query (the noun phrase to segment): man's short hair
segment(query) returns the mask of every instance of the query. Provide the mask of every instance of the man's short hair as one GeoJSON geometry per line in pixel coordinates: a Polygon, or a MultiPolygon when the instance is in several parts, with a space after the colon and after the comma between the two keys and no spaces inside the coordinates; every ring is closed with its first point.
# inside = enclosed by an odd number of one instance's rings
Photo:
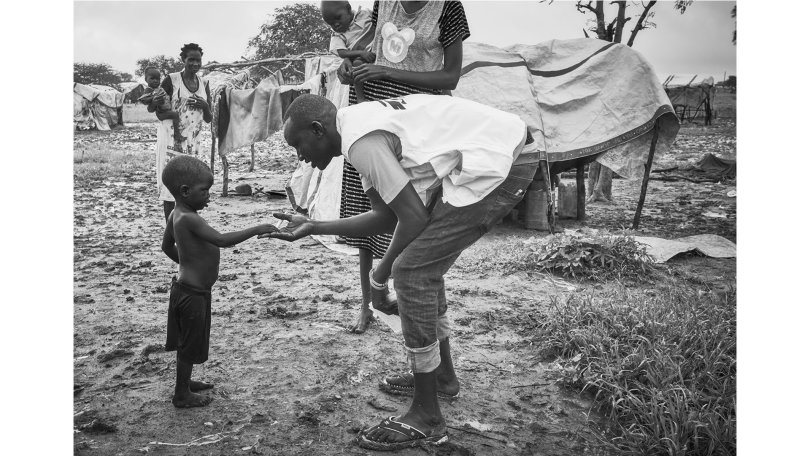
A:
{"type": "Polygon", "coordinates": [[[171,159],[164,168],[161,177],[164,186],[176,197],[180,195],[180,186],[185,185],[192,186],[199,183],[208,176],[212,176],[211,172],[207,165],[202,161],[194,157],[187,155],[178,155],[171,159]]]}
{"type": "Polygon", "coordinates": [[[161,76],[162,74],[162,73],[157,67],[153,66],[149,66],[144,69],[143,76],[146,77],[150,71],[157,71],[161,76]]]}
{"type": "Polygon", "coordinates": [[[294,125],[299,127],[311,121],[316,120],[324,122],[336,109],[335,105],[327,98],[322,96],[311,94],[302,94],[296,98],[288,107],[283,117],[284,121],[291,120],[294,125]]]}
{"type": "Polygon", "coordinates": [[[351,12],[351,6],[349,2],[344,0],[340,1],[335,0],[333,1],[322,1],[320,7],[322,13],[327,10],[331,11],[335,11],[341,7],[346,7],[351,12]]]}

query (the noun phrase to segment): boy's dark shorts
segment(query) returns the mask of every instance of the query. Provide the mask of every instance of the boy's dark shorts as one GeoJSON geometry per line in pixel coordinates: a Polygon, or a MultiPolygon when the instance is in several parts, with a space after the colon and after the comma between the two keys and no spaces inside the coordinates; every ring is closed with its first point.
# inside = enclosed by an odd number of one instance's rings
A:
{"type": "Polygon", "coordinates": [[[201,364],[208,359],[211,320],[211,292],[193,288],[173,279],[170,295],[168,314],[167,337],[165,351],[178,351],[178,357],[183,361],[193,364],[201,364]]]}

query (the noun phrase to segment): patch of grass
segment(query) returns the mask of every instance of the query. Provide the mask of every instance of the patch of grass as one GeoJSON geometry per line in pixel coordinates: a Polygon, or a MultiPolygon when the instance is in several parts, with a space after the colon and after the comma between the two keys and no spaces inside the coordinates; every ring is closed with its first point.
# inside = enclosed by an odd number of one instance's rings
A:
{"type": "Polygon", "coordinates": [[[537,340],[543,353],[561,357],[557,363],[563,384],[593,396],[596,407],[607,415],[611,424],[612,443],[621,451],[632,454],[673,455],[736,455],[736,291],[721,295],[710,293],[704,294],[684,285],[670,288],[659,296],[630,295],[626,287],[603,298],[573,296],[563,303],[553,300],[550,314],[539,317],[537,340]]]}
{"type": "Polygon", "coordinates": [[[73,166],[74,172],[74,180],[78,181],[91,180],[96,180],[138,172],[154,171],[154,153],[142,151],[133,151],[117,149],[113,149],[108,146],[100,144],[89,144],[74,150],[73,166]]]}
{"type": "Polygon", "coordinates": [[[645,246],[636,242],[632,236],[601,234],[597,232],[568,232],[526,242],[526,248],[523,254],[515,259],[512,268],[543,270],[574,279],[585,279],[603,282],[616,279],[630,279],[639,280],[652,269],[652,259],[647,255],[645,246]]]}
{"type": "Polygon", "coordinates": [[[146,106],[139,103],[125,103],[123,107],[123,119],[125,124],[130,123],[154,123],[158,122],[156,115],[147,111],[146,106]]]}

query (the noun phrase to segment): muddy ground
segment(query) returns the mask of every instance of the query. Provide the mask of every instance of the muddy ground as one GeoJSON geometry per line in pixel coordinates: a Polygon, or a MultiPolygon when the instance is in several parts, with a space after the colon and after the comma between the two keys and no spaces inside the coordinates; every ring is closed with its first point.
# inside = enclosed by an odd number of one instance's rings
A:
{"type": "MultiPolygon", "coordinates": [[[[381,393],[376,384],[385,374],[406,369],[400,337],[378,321],[363,335],[349,333],[360,297],[356,258],[332,252],[309,238],[295,243],[253,239],[223,252],[219,283],[215,284],[210,359],[195,369],[194,377],[215,382],[212,404],[205,408],[177,410],[170,404],[175,370],[174,353],[164,352],[168,287],[177,267],[159,250],[164,221],[156,195],[154,171],[154,124],[142,121],[108,132],[77,132],[74,141],[74,155],[79,162],[83,151],[111,150],[138,160],[143,166],[106,173],[80,172],[87,162],[75,163],[74,202],[74,452],[85,455],[225,455],[240,454],[283,455],[375,454],[352,444],[358,430],[404,410],[410,400],[381,393]]],[[[530,342],[537,329],[537,317],[547,311],[551,297],[562,299],[576,293],[606,294],[615,285],[553,280],[547,274],[505,273],[487,268],[487,257],[517,240],[545,234],[506,221],[463,254],[446,278],[450,318],[454,323],[453,350],[462,387],[461,399],[442,404],[452,444],[440,449],[412,449],[399,454],[559,455],[614,454],[598,437],[601,421],[587,399],[559,388],[553,360],[539,359],[537,347],[530,342]]],[[[713,232],[736,241],[735,181],[708,183],[651,180],[640,234],[670,238],[713,232]]],[[[218,164],[211,205],[201,214],[218,230],[237,230],[268,220],[270,212],[289,208],[287,199],[260,194],[252,197],[220,196],[221,170],[218,164]]],[[[248,173],[249,151],[241,151],[232,158],[231,188],[242,182],[267,190],[282,190],[295,164],[293,154],[278,136],[257,146],[256,172],[248,173]]],[[[710,127],[684,125],[673,152],[664,158],[662,166],[693,164],[706,152],[736,159],[735,125],[726,117],[710,127]]],[[[672,260],[662,270],[671,277],[709,289],[732,286],[736,278],[735,260],[719,260],[690,255],[672,260]]],[[[614,180],[615,204],[589,205],[587,222],[562,221],[563,228],[586,226],[615,232],[630,226],[640,183],[614,180]]],[[[632,288],[640,293],[657,284],[632,288]]]]}

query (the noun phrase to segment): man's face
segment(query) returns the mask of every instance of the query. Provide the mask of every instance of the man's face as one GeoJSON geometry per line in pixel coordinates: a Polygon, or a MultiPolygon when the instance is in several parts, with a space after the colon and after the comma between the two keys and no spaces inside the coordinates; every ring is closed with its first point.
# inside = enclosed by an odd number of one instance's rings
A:
{"type": "MultiPolygon", "coordinates": [[[[309,125],[301,126],[292,125],[294,124],[289,118],[285,123],[284,128],[284,135],[285,139],[289,145],[295,148],[299,161],[310,163],[313,168],[317,168],[323,170],[327,167],[334,155],[334,149],[336,146],[323,129],[314,126],[312,121],[309,125]]],[[[322,124],[317,123],[318,127],[322,124]]]]}
{"type": "Polygon", "coordinates": [[[325,22],[337,33],[342,33],[347,31],[353,18],[351,12],[349,4],[338,7],[331,7],[323,12],[322,17],[325,22]]]}
{"type": "Polygon", "coordinates": [[[188,191],[183,195],[188,206],[197,211],[206,207],[210,201],[210,195],[209,191],[214,181],[213,175],[209,173],[202,179],[189,187],[188,191]]]}
{"type": "Polygon", "coordinates": [[[145,79],[147,83],[150,88],[155,89],[160,86],[160,74],[158,71],[150,70],[146,75],[145,79]]]}

